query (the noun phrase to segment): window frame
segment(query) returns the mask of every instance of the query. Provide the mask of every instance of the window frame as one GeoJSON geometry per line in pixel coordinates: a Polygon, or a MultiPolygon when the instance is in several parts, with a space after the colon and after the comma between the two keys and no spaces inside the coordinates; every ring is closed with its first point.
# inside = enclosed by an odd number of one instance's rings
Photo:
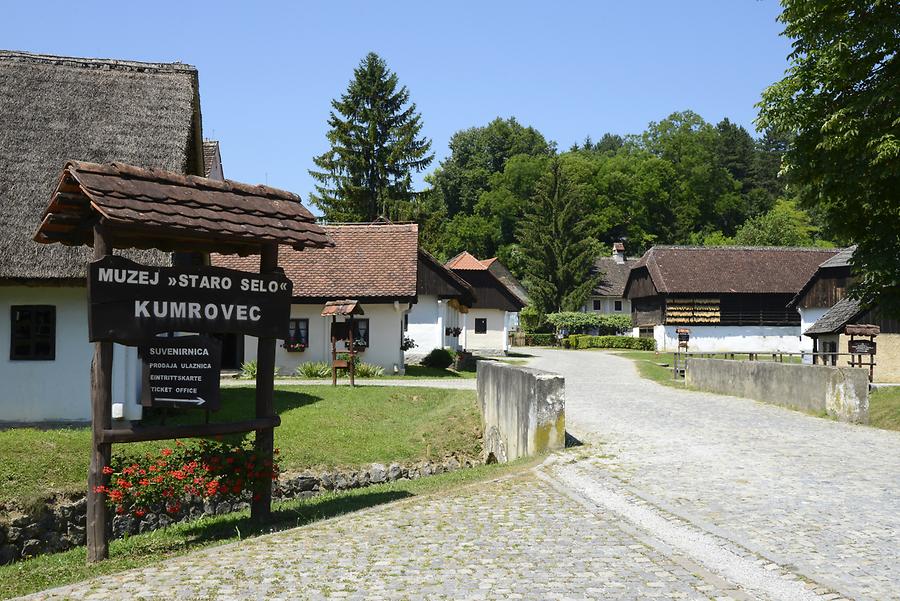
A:
{"type": "Polygon", "coordinates": [[[9,357],[10,361],[56,361],[56,305],[10,305],[10,348],[9,357]],[[37,356],[34,351],[37,345],[36,335],[32,330],[29,334],[28,344],[30,345],[30,353],[26,355],[21,355],[16,352],[17,342],[21,343],[21,337],[17,337],[16,326],[16,313],[29,310],[32,314],[31,321],[31,329],[35,330],[34,315],[37,311],[46,312],[49,316],[49,334],[45,335],[49,338],[49,354],[37,356]]]}
{"type": "Polygon", "coordinates": [[[474,334],[487,334],[487,318],[474,318],[474,334]],[[479,331],[479,322],[483,323],[484,327],[483,331],[479,331]]]}
{"type": "Polygon", "coordinates": [[[370,344],[371,323],[369,318],[361,318],[357,319],[353,319],[353,340],[354,346],[360,347],[369,348],[370,344]],[[365,332],[365,336],[361,336],[359,325],[364,321],[366,325],[365,332]]]}
{"type": "Polygon", "coordinates": [[[614,300],[614,305],[613,310],[616,312],[622,312],[624,309],[624,304],[623,300],[614,300]]]}
{"type": "Polygon", "coordinates": [[[602,311],[602,300],[600,299],[593,299],[593,311],[602,311]]]}
{"type": "Polygon", "coordinates": [[[290,343],[302,343],[304,347],[309,348],[309,318],[289,318],[289,332],[292,333],[289,340],[284,341],[290,343]],[[298,340],[297,333],[304,330],[298,326],[304,323],[305,321],[305,338],[302,340],[298,340]]]}

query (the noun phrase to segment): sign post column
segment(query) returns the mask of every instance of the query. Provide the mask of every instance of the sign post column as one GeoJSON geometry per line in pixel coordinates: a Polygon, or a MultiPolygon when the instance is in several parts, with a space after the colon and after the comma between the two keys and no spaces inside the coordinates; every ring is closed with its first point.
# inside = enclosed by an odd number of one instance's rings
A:
{"type": "MultiPolygon", "coordinates": [[[[262,418],[274,415],[274,379],[276,339],[272,337],[262,337],[258,339],[256,389],[256,418],[262,418]]],[[[271,466],[274,455],[274,428],[256,429],[255,450],[263,465],[271,466]]],[[[269,517],[271,512],[271,481],[262,490],[255,494],[251,506],[251,517],[255,519],[264,519],[269,517]]],[[[260,274],[270,274],[276,270],[278,262],[277,245],[267,244],[261,248],[260,267],[260,274]]]]}
{"type": "MultiPolygon", "coordinates": [[[[111,427],[113,343],[108,341],[94,342],[94,353],[91,370],[92,438],[86,509],[87,516],[87,562],[92,563],[108,558],[107,506],[103,495],[94,489],[106,483],[102,469],[111,461],[111,444],[101,442],[101,432],[111,427]]],[[[95,226],[93,248],[95,261],[111,254],[112,250],[104,233],[99,226],[95,226]]]]}

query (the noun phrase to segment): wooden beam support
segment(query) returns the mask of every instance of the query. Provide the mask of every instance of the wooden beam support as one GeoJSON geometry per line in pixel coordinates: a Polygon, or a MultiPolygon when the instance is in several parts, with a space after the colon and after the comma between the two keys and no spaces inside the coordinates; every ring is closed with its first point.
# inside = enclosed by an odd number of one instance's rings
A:
{"type": "MultiPolygon", "coordinates": [[[[109,535],[107,520],[108,516],[105,496],[94,489],[98,486],[106,484],[106,477],[102,471],[105,466],[109,465],[111,457],[111,445],[101,441],[103,431],[111,428],[113,343],[109,342],[96,342],[94,346],[94,354],[91,371],[92,439],[87,498],[87,563],[98,562],[108,557],[109,535]]],[[[100,227],[94,227],[94,260],[112,254],[113,250],[104,231],[100,227]]]]}
{"type": "MultiPolygon", "coordinates": [[[[257,354],[256,399],[256,419],[270,418],[275,416],[274,405],[274,380],[276,339],[268,338],[258,338],[257,354]]],[[[268,519],[271,514],[272,487],[270,483],[255,494],[251,506],[251,519],[268,519]]],[[[272,462],[274,455],[274,433],[272,427],[256,429],[255,446],[256,454],[264,461],[272,462]]],[[[278,268],[278,244],[266,244],[262,249],[260,260],[260,274],[270,274],[278,268]]]]}
{"type": "Polygon", "coordinates": [[[279,416],[274,416],[238,422],[197,424],[162,426],[150,426],[127,429],[107,429],[102,431],[100,435],[101,441],[106,444],[150,441],[155,440],[167,440],[192,437],[204,437],[249,432],[257,430],[269,429],[280,426],[281,421],[279,416]]]}

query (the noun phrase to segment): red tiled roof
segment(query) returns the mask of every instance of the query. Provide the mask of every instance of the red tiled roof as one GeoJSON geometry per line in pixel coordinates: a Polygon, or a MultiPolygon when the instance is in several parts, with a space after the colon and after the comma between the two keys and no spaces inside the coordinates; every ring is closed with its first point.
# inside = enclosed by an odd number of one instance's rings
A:
{"type": "MultiPolygon", "coordinates": [[[[293,283],[293,297],[316,299],[412,298],[416,296],[418,249],[418,226],[414,224],[343,224],[322,226],[335,247],[298,251],[282,247],[279,251],[279,264],[293,283]]],[[[258,260],[228,255],[211,255],[213,265],[245,270],[258,270],[258,260]]]]}
{"type": "Polygon", "coordinates": [[[448,261],[445,266],[450,269],[459,270],[487,270],[490,264],[491,259],[487,263],[480,261],[465,250],[448,261]]]}
{"type": "Polygon", "coordinates": [[[632,267],[631,274],[636,274],[643,268],[647,269],[658,293],[797,293],[815,272],[820,264],[838,253],[840,249],[780,247],[752,247],[732,246],[720,247],[654,246],[632,267]]]}

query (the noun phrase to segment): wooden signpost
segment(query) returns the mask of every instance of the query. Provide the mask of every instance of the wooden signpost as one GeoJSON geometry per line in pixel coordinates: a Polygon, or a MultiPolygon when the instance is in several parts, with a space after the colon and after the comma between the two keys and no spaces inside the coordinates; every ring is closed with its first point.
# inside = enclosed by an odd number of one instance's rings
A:
{"type": "MultiPolygon", "coordinates": [[[[279,243],[297,248],[331,246],[331,242],[296,195],[266,187],[216,181],[124,165],[69,162],[65,167],[35,238],[37,242],[93,246],[93,260],[88,269],[89,336],[95,347],[91,371],[92,440],[87,497],[87,560],[93,562],[107,558],[110,521],[106,501],[97,488],[106,484],[103,469],[111,463],[111,444],[237,433],[255,432],[255,453],[265,461],[273,461],[274,428],[280,424],[273,405],[276,338],[287,338],[292,284],[277,267],[279,243]],[[239,422],[152,426],[136,424],[113,428],[112,417],[113,342],[140,347],[144,368],[142,405],[187,406],[208,409],[218,408],[221,344],[204,334],[233,333],[257,336],[256,418],[239,422]],[[260,254],[259,274],[206,267],[180,268],[143,265],[113,254],[116,248],[153,248],[168,252],[260,254]]],[[[251,502],[251,517],[261,519],[270,515],[272,487],[268,487],[251,502]]]]}

